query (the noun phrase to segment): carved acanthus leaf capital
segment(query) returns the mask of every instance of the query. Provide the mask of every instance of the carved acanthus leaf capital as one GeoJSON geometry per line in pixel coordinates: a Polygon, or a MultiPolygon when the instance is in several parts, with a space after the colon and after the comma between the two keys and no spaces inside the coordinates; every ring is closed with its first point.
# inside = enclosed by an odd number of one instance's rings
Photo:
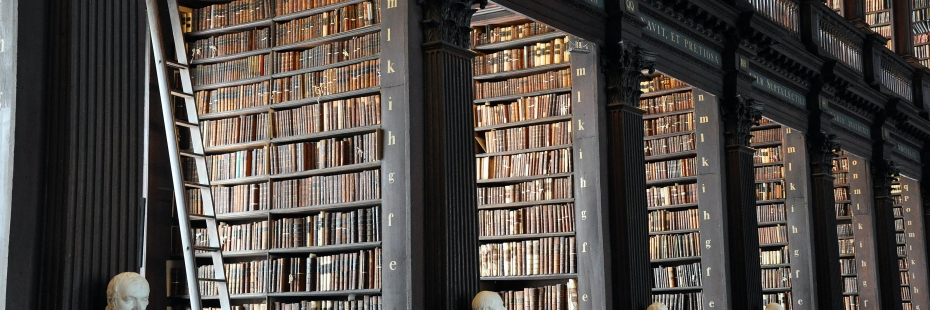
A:
{"type": "Polygon", "coordinates": [[[751,132],[752,126],[758,125],[762,115],[763,105],[762,103],[750,98],[745,98],[739,95],[730,99],[723,110],[726,127],[727,141],[729,145],[734,145],[749,146],[752,136],[751,132]]]}
{"type": "Polygon", "coordinates": [[[627,42],[620,41],[612,46],[608,46],[602,62],[604,62],[604,72],[607,77],[608,104],[626,104],[638,106],[639,98],[642,93],[640,89],[640,83],[646,79],[645,70],[647,75],[655,72],[655,66],[656,54],[645,50],[638,46],[627,42]]]}
{"type": "Polygon", "coordinates": [[[472,29],[470,25],[472,15],[477,11],[473,8],[476,4],[483,8],[488,4],[487,0],[418,0],[418,4],[423,7],[424,15],[423,25],[424,33],[424,42],[442,42],[450,44],[466,49],[471,48],[470,32],[472,29]]]}
{"type": "Polygon", "coordinates": [[[837,156],[837,154],[840,150],[840,145],[837,141],[836,143],[837,135],[821,131],[810,139],[810,148],[812,155],[812,164],[814,169],[814,173],[831,174],[833,166],[833,161],[837,156]]]}
{"type": "Polygon", "coordinates": [[[879,186],[885,190],[890,191],[892,183],[896,182],[900,174],[900,170],[897,166],[897,162],[890,160],[880,160],[872,165],[873,174],[875,177],[875,186],[879,186]]]}

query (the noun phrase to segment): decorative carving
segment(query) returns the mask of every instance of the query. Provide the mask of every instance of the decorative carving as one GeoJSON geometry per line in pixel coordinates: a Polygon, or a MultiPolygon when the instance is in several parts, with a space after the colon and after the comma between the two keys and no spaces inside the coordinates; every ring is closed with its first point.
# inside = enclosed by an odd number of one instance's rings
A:
{"type": "Polygon", "coordinates": [[[501,296],[495,292],[487,291],[480,291],[474,298],[472,302],[472,310],[505,310],[501,296]]]}
{"type": "Polygon", "coordinates": [[[734,145],[749,146],[752,137],[751,130],[752,126],[758,125],[761,118],[763,108],[763,104],[752,99],[744,98],[737,94],[736,97],[732,98],[725,106],[723,110],[725,118],[727,141],[728,145],[734,145]]]}
{"type": "Polygon", "coordinates": [[[110,281],[107,288],[107,305],[106,310],[143,310],[147,308],[150,289],[147,280],[139,274],[134,272],[123,272],[113,277],[110,281]]]}
{"type": "Polygon", "coordinates": [[[897,162],[890,160],[880,160],[872,165],[872,171],[876,178],[876,187],[881,187],[884,193],[886,194],[890,193],[891,185],[900,175],[900,170],[897,166],[897,162]],[[877,182],[883,182],[880,184],[877,182]]]}
{"type": "Polygon", "coordinates": [[[619,41],[614,47],[608,47],[608,52],[604,53],[605,57],[602,59],[604,72],[607,77],[608,104],[631,104],[637,107],[641,93],[639,84],[647,78],[642,71],[646,69],[649,75],[655,72],[656,53],[646,51],[640,47],[627,42],[619,41]]]}
{"type": "Polygon", "coordinates": [[[423,25],[424,33],[424,42],[443,42],[467,49],[471,47],[470,35],[471,27],[471,18],[476,10],[472,7],[477,4],[483,9],[487,4],[487,0],[418,0],[418,4],[423,7],[424,15],[423,25]]]}
{"type": "Polygon", "coordinates": [[[840,144],[836,141],[837,135],[821,131],[819,134],[815,134],[810,141],[810,150],[812,154],[811,163],[812,168],[814,174],[819,174],[832,175],[833,159],[837,157],[837,154],[840,150],[840,144]]]}

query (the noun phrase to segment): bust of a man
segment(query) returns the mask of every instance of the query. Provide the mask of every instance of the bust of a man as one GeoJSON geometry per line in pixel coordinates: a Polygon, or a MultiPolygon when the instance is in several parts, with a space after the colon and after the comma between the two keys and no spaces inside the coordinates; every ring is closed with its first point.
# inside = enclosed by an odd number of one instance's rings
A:
{"type": "Polygon", "coordinates": [[[125,272],[119,274],[112,278],[107,287],[107,306],[106,310],[143,310],[147,308],[150,290],[149,285],[145,278],[134,272],[125,272]]]}
{"type": "Polygon", "coordinates": [[[785,308],[781,305],[777,303],[770,303],[765,306],[765,310],[784,310],[785,308]]]}
{"type": "Polygon", "coordinates": [[[648,309],[646,310],[668,310],[668,306],[663,303],[659,302],[655,302],[646,308],[648,309]]]}
{"type": "Polygon", "coordinates": [[[482,291],[477,294],[473,300],[472,305],[472,310],[505,310],[503,305],[503,301],[499,294],[495,292],[487,291],[482,291]]]}

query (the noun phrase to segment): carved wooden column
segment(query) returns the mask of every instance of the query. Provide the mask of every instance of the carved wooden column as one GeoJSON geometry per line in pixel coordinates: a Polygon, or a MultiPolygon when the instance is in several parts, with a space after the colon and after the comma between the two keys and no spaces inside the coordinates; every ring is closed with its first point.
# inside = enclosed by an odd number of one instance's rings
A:
{"type": "Polygon", "coordinates": [[[479,289],[479,269],[477,216],[473,110],[472,60],[475,55],[469,48],[470,22],[474,4],[486,5],[487,0],[419,0],[423,13],[423,106],[422,117],[423,165],[423,192],[413,194],[422,198],[423,251],[424,309],[469,309],[471,300],[479,289]]]}
{"type": "Polygon", "coordinates": [[[835,142],[836,136],[823,131],[822,123],[829,124],[830,120],[824,116],[823,110],[810,115],[808,141],[809,141],[808,152],[810,156],[811,178],[811,236],[811,248],[816,250],[813,254],[813,266],[816,285],[814,295],[818,296],[816,309],[844,309],[843,302],[843,289],[839,263],[839,253],[834,191],[833,160],[840,145],[835,142]]]}
{"type": "Polygon", "coordinates": [[[896,163],[887,159],[891,157],[892,146],[887,142],[884,136],[884,117],[880,115],[872,129],[873,140],[872,173],[874,202],[875,240],[876,258],[879,290],[881,298],[881,310],[902,310],[901,286],[896,245],[893,206],[893,199],[891,193],[891,185],[899,174],[896,163]]]}
{"type": "Polygon", "coordinates": [[[605,60],[605,74],[607,78],[607,143],[610,159],[608,164],[609,196],[610,237],[613,256],[611,277],[615,309],[645,309],[651,302],[651,292],[652,272],[650,268],[648,238],[644,156],[643,145],[643,119],[644,111],[638,108],[640,95],[640,83],[644,78],[642,70],[654,71],[655,55],[632,44],[619,41],[607,42],[605,60]]]}

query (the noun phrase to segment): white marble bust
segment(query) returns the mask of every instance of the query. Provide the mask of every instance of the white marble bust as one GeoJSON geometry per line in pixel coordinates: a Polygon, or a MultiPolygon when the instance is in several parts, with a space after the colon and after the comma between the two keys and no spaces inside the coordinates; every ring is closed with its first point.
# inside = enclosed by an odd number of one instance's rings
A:
{"type": "Polygon", "coordinates": [[[489,291],[482,291],[477,294],[473,300],[472,305],[472,310],[505,310],[502,299],[498,293],[489,291]]]}
{"type": "Polygon", "coordinates": [[[107,289],[107,305],[106,310],[143,310],[147,308],[150,290],[149,285],[145,278],[139,274],[134,272],[125,272],[117,275],[110,280],[107,289]]]}
{"type": "Polygon", "coordinates": [[[785,310],[784,306],[781,305],[777,303],[770,303],[765,306],[765,310],[785,310]]]}
{"type": "Polygon", "coordinates": [[[659,302],[654,302],[654,303],[649,306],[648,306],[647,310],[668,310],[668,306],[663,303],[659,302]]]}

